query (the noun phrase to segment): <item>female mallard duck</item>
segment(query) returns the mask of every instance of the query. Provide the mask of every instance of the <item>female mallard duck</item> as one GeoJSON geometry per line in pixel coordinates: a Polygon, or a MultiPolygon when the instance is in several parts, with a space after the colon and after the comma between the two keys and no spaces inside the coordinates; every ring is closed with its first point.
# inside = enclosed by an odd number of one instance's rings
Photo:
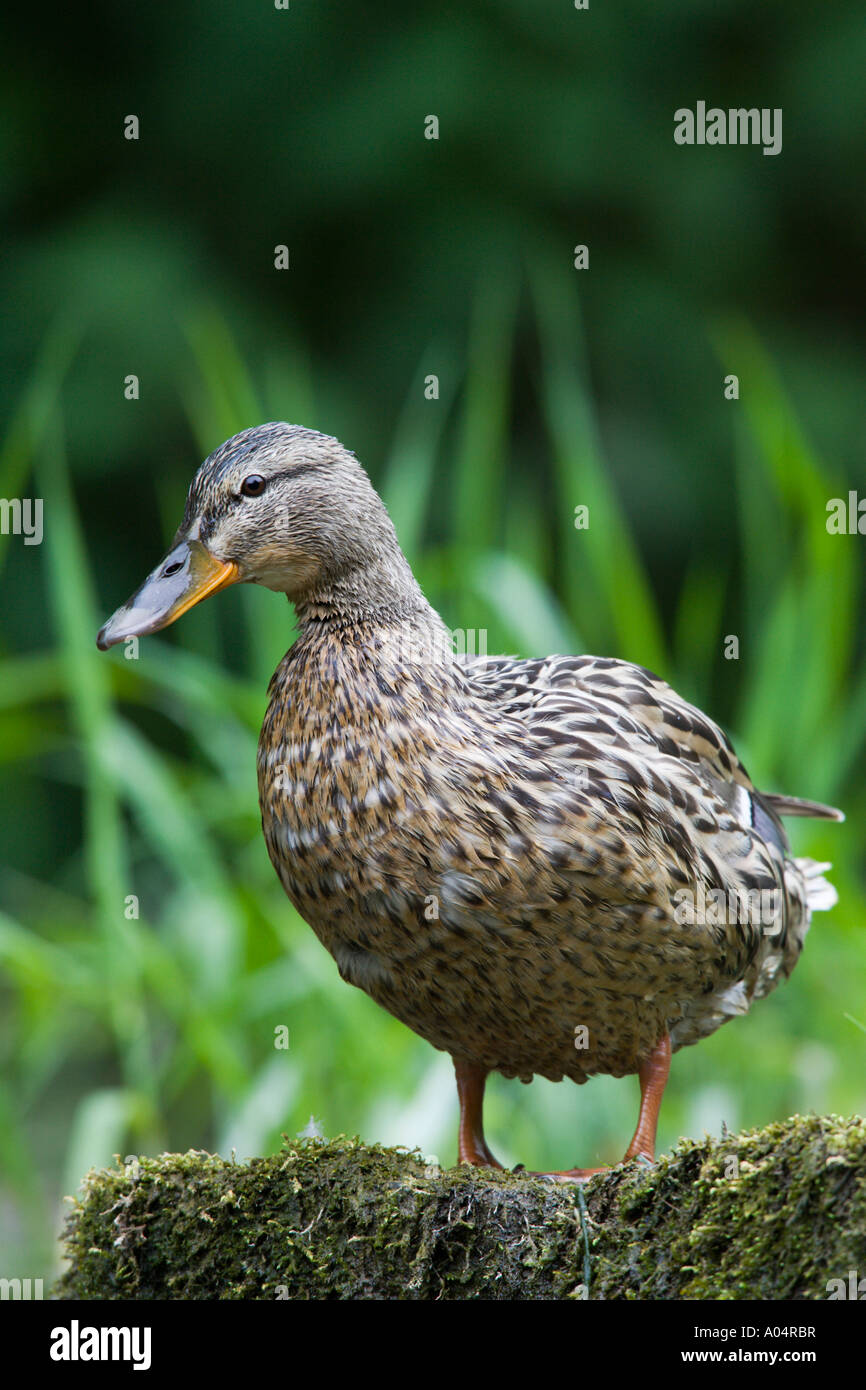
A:
{"type": "MultiPolygon", "coordinates": [[[[255,582],[287,595],[297,610],[300,634],[273,674],[258,753],[260,804],[267,849],[287,894],[336,961],[341,975],[454,1060],[460,1108],[459,1161],[498,1167],[483,1137],[482,1104],[486,1074],[583,1082],[596,1073],[638,1074],[642,1091],[638,1125],[624,1158],[654,1158],[657,1117],[672,1051],[705,1037],[791,974],[814,911],[836,901],[821,864],[789,857],[781,815],[843,818],[831,807],[757,791],[723,732],[648,670],[614,659],[560,656],[529,660],[454,656],[448,631],[418,587],[383,504],[357,460],[335,438],[277,422],[242,431],[205,460],[192,482],[182,523],[167,555],[97,636],[100,649],[164,627],[206,596],[235,582],[255,582]]],[[[580,1178],[595,1170],[574,1169],[555,1176],[580,1178]]]]}

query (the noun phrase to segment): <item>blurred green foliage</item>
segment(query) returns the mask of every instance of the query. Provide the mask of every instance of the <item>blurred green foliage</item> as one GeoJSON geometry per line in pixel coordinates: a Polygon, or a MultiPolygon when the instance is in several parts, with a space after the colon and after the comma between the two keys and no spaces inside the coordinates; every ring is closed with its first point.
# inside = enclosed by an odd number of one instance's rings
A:
{"type": "MultiPolygon", "coordinates": [[[[863,1110],[866,1045],[863,852],[865,711],[863,539],[826,534],[826,500],[866,486],[862,436],[864,351],[855,308],[866,271],[853,250],[862,221],[866,34],[858,8],[696,2],[575,10],[526,0],[490,0],[449,15],[438,5],[355,7],[294,3],[288,12],[184,1],[163,12],[97,7],[88,30],[74,11],[7,17],[0,187],[8,245],[2,264],[0,495],[44,498],[44,545],[0,535],[4,598],[0,674],[2,895],[0,899],[0,1231],[6,1276],[49,1272],[62,1194],[111,1154],[189,1147],[264,1153],[314,1115],[325,1132],[413,1144],[453,1162],[457,1111],[449,1063],[348,985],[282,894],[260,838],[254,750],[269,676],[292,637],[291,609],[266,591],[230,591],[142,646],[138,662],[95,652],[95,629],[152,565],[173,532],[197,461],[235,430],[269,419],[291,419],[338,435],[369,466],[426,593],[453,628],[487,628],[489,651],[595,651],[647,663],[727,726],[758,784],[843,805],[846,825],[791,824],[796,851],[833,860],[840,907],[818,917],[794,979],[751,1015],[677,1056],[662,1115],[662,1147],[682,1133],[763,1123],[796,1110],[863,1110]],[[784,153],[675,148],[672,111],[697,99],[784,108],[784,153]],[[122,140],[126,113],[141,115],[141,141],[122,140]],[[292,270],[273,270],[273,245],[290,245],[292,270]],[[574,244],[590,245],[590,271],[572,269],[574,244]],[[726,373],[740,376],[740,402],[722,398],[726,373]],[[123,377],[140,375],[141,400],[124,400],[123,377]],[[440,141],[422,138],[427,113],[440,115],[440,141]],[[739,635],[740,661],[723,660],[725,635],[739,635]],[[590,505],[590,530],[574,530],[576,504],[590,505]],[[423,398],[427,373],[440,376],[440,400],[423,398]],[[277,1026],[289,1027],[289,1051],[274,1050],[277,1026]]],[[[528,1090],[494,1077],[487,1102],[490,1144],[504,1161],[556,1166],[618,1159],[634,1123],[636,1083],[598,1078],[582,1091],[538,1081],[528,1090]]]]}

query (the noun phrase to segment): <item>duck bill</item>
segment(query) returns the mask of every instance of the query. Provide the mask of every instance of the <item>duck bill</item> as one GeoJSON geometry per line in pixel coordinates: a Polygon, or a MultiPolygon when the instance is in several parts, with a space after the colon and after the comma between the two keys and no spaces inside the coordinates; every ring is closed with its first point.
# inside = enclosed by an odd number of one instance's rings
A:
{"type": "Polygon", "coordinates": [[[128,601],[112,615],[97,635],[97,647],[103,651],[130,637],[153,633],[169,625],[201,600],[240,580],[240,571],[234,563],[217,560],[199,540],[183,540],[172,548],[128,601]]]}

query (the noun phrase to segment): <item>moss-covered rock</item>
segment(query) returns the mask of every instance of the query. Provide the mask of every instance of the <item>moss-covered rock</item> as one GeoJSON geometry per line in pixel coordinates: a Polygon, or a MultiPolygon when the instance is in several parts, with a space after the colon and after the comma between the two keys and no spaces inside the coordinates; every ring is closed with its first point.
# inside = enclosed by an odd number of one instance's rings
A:
{"type": "Polygon", "coordinates": [[[60,1298],[109,1299],[443,1298],[536,1299],[827,1299],[827,1281],[866,1271],[866,1120],[799,1116],[763,1130],[701,1143],[685,1142],[650,1170],[631,1163],[578,1187],[517,1174],[431,1168],[416,1154],[365,1146],[355,1139],[292,1141],[281,1155],[240,1165],[200,1152],[149,1159],[89,1174],[65,1235],[70,1267],[55,1291],[60,1298]]]}

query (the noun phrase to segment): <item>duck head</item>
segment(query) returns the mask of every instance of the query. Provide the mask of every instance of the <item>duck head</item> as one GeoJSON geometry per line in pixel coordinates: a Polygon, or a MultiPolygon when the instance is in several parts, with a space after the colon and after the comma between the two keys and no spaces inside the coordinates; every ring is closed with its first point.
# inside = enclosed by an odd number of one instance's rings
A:
{"type": "Polygon", "coordinates": [[[336,439],[298,426],[275,422],[243,431],[227,441],[201,465],[191,484],[183,520],[167,553],[136,592],[101,628],[96,643],[102,651],[132,636],[153,633],[169,625],[203,599],[235,583],[257,583],[286,594],[304,614],[360,619],[377,611],[402,611],[423,602],[384,506],[360,464],[336,439]]]}

